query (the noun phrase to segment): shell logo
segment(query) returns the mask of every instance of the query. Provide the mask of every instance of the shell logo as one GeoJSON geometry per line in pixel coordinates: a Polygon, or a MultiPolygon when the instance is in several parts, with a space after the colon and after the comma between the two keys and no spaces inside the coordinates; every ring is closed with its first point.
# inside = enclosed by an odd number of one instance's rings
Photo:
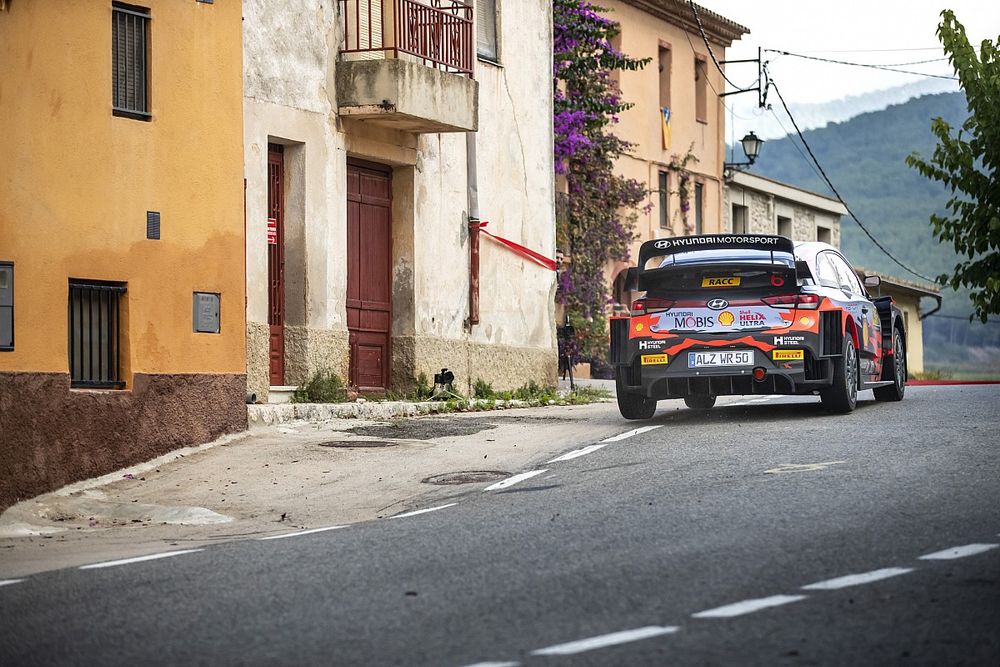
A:
{"type": "Polygon", "coordinates": [[[734,316],[731,312],[727,311],[723,311],[719,316],[718,320],[721,325],[726,326],[730,326],[734,321],[734,316]]]}
{"type": "Polygon", "coordinates": [[[813,324],[813,320],[809,317],[805,316],[802,316],[799,321],[801,325],[806,326],[811,326],[813,324]]]}
{"type": "Polygon", "coordinates": [[[641,332],[645,326],[641,323],[637,323],[635,326],[635,331],[637,332],[641,332]]]}

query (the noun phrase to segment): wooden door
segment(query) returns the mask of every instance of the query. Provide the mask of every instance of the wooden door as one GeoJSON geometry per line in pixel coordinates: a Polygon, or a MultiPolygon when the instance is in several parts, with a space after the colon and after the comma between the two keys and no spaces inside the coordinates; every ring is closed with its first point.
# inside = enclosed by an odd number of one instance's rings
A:
{"type": "Polygon", "coordinates": [[[347,207],[348,211],[347,247],[348,260],[347,295],[347,311],[350,353],[350,382],[364,391],[383,391],[389,387],[391,355],[391,216],[391,177],[388,169],[383,170],[376,165],[348,163],[347,207]]]}
{"type": "Polygon", "coordinates": [[[276,144],[268,144],[268,224],[273,218],[276,228],[269,236],[267,249],[268,265],[268,320],[270,332],[269,341],[269,381],[272,386],[284,386],[284,255],[283,210],[284,189],[283,178],[283,146],[276,144]]]}

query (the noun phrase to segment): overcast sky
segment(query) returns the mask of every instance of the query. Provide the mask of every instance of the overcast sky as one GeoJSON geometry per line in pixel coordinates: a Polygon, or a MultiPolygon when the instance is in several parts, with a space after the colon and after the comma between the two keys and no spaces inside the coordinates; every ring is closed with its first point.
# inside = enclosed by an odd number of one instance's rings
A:
{"type": "MultiPolygon", "coordinates": [[[[864,2],[834,2],[827,0],[699,0],[698,4],[749,28],[750,34],[733,44],[726,54],[727,59],[757,58],[757,47],[783,50],[826,58],[875,64],[896,64],[944,57],[935,33],[941,9],[948,7],[954,11],[974,45],[984,38],[995,40],[1000,32],[1000,0],[952,0],[945,5],[939,0],[868,0],[864,2]]],[[[939,79],[813,61],[765,53],[771,78],[778,84],[787,102],[795,109],[817,104],[918,82],[903,94],[897,93],[890,102],[904,101],[898,97],[957,89],[957,84],[939,79]]],[[[741,136],[744,128],[754,126],[754,120],[761,122],[755,93],[727,96],[725,102],[745,120],[736,118],[731,128],[741,136]]],[[[756,64],[729,64],[726,72],[734,83],[749,87],[757,77],[756,64]]],[[[953,75],[947,60],[933,63],[899,66],[926,73],[953,75]]],[[[859,111],[869,110],[873,103],[869,100],[858,100],[859,111]]],[[[780,107],[773,95],[770,100],[779,112],[780,107]]],[[[811,126],[819,124],[814,118],[805,124],[811,126]]],[[[812,110],[822,115],[821,108],[812,110]]]]}

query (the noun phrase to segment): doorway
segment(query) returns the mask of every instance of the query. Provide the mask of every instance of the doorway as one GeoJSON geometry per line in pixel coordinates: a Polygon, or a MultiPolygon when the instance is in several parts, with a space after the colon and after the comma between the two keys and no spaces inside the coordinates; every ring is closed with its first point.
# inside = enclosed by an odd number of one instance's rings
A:
{"type": "Polygon", "coordinates": [[[387,166],[351,160],[347,166],[347,314],[349,337],[349,381],[363,391],[384,392],[389,386],[391,355],[391,214],[392,196],[391,173],[387,166]]]}
{"type": "Polygon", "coordinates": [[[267,237],[268,281],[269,365],[269,382],[271,386],[283,386],[285,377],[284,358],[284,333],[285,311],[284,278],[284,164],[283,145],[268,143],[267,199],[268,227],[267,237]]]}

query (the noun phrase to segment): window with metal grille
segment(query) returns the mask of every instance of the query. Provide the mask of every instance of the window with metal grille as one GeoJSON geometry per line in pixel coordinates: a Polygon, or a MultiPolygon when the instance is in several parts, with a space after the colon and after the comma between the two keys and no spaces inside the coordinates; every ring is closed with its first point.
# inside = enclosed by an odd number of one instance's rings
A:
{"type": "Polygon", "coordinates": [[[704,187],[702,183],[696,183],[694,187],[695,203],[694,202],[695,224],[695,234],[699,235],[703,233],[704,225],[703,226],[704,206],[704,197],[703,193],[704,187]]]}
{"type": "Polygon", "coordinates": [[[476,0],[475,19],[477,30],[477,55],[481,58],[495,62],[499,62],[499,53],[497,31],[497,6],[498,0],[476,0]]]}
{"type": "Polygon", "coordinates": [[[125,386],[120,369],[121,325],[120,309],[122,296],[126,290],[126,285],[119,283],[107,283],[70,279],[69,286],[68,317],[69,327],[68,337],[69,361],[72,387],[121,388],[125,386]]]}
{"type": "Polygon", "coordinates": [[[148,80],[149,30],[150,15],[147,8],[117,3],[112,4],[112,28],[113,114],[142,119],[150,119],[148,80]]]}

